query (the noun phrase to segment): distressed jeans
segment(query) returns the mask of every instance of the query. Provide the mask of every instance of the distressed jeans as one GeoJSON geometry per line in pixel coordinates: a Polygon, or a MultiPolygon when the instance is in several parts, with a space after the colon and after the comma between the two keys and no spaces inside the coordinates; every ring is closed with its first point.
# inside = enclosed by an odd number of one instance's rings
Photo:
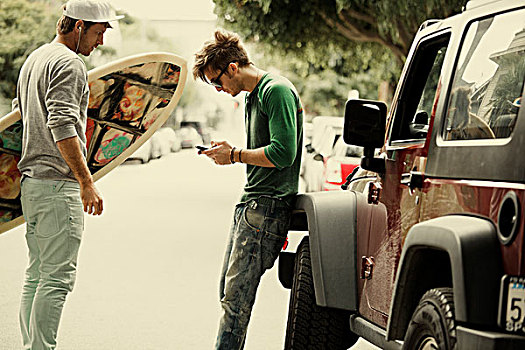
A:
{"type": "Polygon", "coordinates": [[[26,270],[19,315],[24,349],[37,350],[48,350],[56,348],[56,337],[64,303],[68,292],[72,291],[75,282],[77,259],[84,223],[83,205],[81,201],[79,184],[75,182],[24,178],[22,184],[22,207],[26,223],[26,239],[29,252],[29,262],[26,270]]]}
{"type": "Polygon", "coordinates": [[[220,284],[220,297],[222,312],[216,343],[216,349],[234,350],[243,348],[248,325],[258,286],[263,273],[272,267],[285,241],[290,223],[291,209],[280,200],[269,197],[259,197],[258,199],[239,204],[236,207],[225,256],[220,284]]]}

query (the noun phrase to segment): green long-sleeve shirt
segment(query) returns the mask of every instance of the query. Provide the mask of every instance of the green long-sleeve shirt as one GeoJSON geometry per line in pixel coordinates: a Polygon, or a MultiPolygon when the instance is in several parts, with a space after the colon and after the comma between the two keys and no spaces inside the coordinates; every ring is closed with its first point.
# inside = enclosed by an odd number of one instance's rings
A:
{"type": "Polygon", "coordinates": [[[247,149],[253,149],[264,147],[265,156],[274,164],[275,168],[247,165],[247,181],[241,201],[252,199],[263,195],[281,198],[290,204],[297,193],[301,158],[303,134],[303,110],[298,93],[292,83],[283,77],[269,73],[263,76],[255,88],[246,98],[246,107],[245,120],[247,136],[247,149]]]}

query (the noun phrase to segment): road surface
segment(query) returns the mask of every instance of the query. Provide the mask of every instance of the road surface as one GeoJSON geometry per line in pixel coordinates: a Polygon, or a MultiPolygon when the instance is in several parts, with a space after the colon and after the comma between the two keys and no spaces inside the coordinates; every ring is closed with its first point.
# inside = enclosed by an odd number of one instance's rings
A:
{"type": "MultiPolygon", "coordinates": [[[[74,292],[69,295],[63,314],[58,336],[59,350],[106,350],[213,349],[220,312],[218,298],[218,279],[233,208],[239,198],[244,180],[243,165],[218,167],[191,150],[184,150],[143,165],[127,164],[119,167],[97,183],[105,201],[105,211],[101,217],[86,217],[86,226],[80,252],[77,281],[74,292]]],[[[24,225],[0,236],[0,350],[21,349],[17,314],[27,252],[24,239],[24,225]]],[[[283,349],[289,292],[279,284],[275,267],[263,276],[249,329],[245,348],[249,350],[283,349]]],[[[358,349],[371,349],[367,345],[358,349]]]]}

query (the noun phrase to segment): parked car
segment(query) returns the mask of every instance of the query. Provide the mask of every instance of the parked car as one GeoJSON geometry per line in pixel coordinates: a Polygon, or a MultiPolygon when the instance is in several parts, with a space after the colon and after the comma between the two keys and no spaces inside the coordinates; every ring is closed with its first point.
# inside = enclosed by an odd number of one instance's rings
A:
{"type": "Polygon", "coordinates": [[[152,147],[151,138],[150,138],[134,152],[126,160],[126,162],[129,162],[138,161],[143,164],[149,162],[152,156],[152,147]]]}
{"type": "Polygon", "coordinates": [[[174,130],[169,127],[163,127],[158,130],[138,149],[126,160],[131,161],[137,160],[143,163],[148,163],[152,159],[157,159],[170,153],[180,150],[180,141],[174,130]]]}
{"type": "Polygon", "coordinates": [[[191,148],[199,144],[204,144],[203,140],[201,136],[194,127],[190,126],[184,126],[186,127],[181,127],[178,132],[182,148],[191,148]]]}
{"type": "Polygon", "coordinates": [[[165,140],[163,155],[172,152],[178,152],[181,148],[181,141],[179,137],[173,128],[169,127],[161,127],[156,133],[160,134],[161,138],[165,140]]]}
{"type": "Polygon", "coordinates": [[[416,34],[399,81],[389,113],[385,104],[377,101],[348,100],[345,112],[344,141],[364,148],[360,169],[353,177],[347,190],[303,194],[298,196],[290,236],[299,235],[299,247],[292,244],[279,257],[279,278],[284,286],[291,289],[285,344],[285,349],[348,349],[360,336],[383,349],[466,349],[525,349],[525,156],[525,110],[513,102],[523,97],[525,82],[525,0],[475,0],[467,3],[463,12],[450,18],[425,22],[416,34]]]}
{"type": "Polygon", "coordinates": [[[360,164],[363,153],[362,147],[350,145],[347,145],[340,136],[329,155],[323,158],[323,163],[324,167],[321,184],[321,190],[325,191],[332,190],[341,190],[341,186],[345,183],[347,176],[351,174],[360,164]]]}
{"type": "Polygon", "coordinates": [[[323,159],[331,154],[334,146],[342,133],[343,123],[343,118],[339,117],[319,116],[312,119],[312,139],[311,143],[306,145],[305,148],[301,171],[301,175],[304,180],[306,192],[322,191],[324,164],[323,159]]]}
{"type": "Polygon", "coordinates": [[[151,136],[150,141],[152,146],[151,155],[151,159],[158,159],[169,152],[169,145],[167,139],[165,139],[161,133],[156,132],[151,136]]]}
{"type": "Polygon", "coordinates": [[[304,122],[303,127],[303,133],[304,139],[303,141],[304,145],[311,145],[313,133],[313,123],[311,122],[304,122]]]}
{"type": "Polygon", "coordinates": [[[182,121],[180,125],[182,129],[182,127],[191,127],[195,128],[201,137],[203,141],[202,142],[207,145],[210,144],[211,140],[211,133],[208,127],[206,127],[205,123],[200,121],[182,121]]]}

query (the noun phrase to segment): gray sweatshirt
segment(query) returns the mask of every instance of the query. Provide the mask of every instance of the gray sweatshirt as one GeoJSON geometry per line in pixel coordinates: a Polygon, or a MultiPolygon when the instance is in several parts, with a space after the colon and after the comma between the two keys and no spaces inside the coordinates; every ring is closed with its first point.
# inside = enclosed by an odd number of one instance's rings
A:
{"type": "Polygon", "coordinates": [[[17,101],[12,104],[19,107],[23,122],[22,155],[18,165],[20,172],[25,175],[33,178],[76,181],[75,177],[56,146],[56,142],[71,137],[77,136],[85,158],[86,155],[86,140],[85,133],[89,95],[89,88],[87,80],[87,69],[80,57],[64,45],[56,42],[43,45],[33,52],[27,59],[21,69],[17,87],[17,101]]]}

